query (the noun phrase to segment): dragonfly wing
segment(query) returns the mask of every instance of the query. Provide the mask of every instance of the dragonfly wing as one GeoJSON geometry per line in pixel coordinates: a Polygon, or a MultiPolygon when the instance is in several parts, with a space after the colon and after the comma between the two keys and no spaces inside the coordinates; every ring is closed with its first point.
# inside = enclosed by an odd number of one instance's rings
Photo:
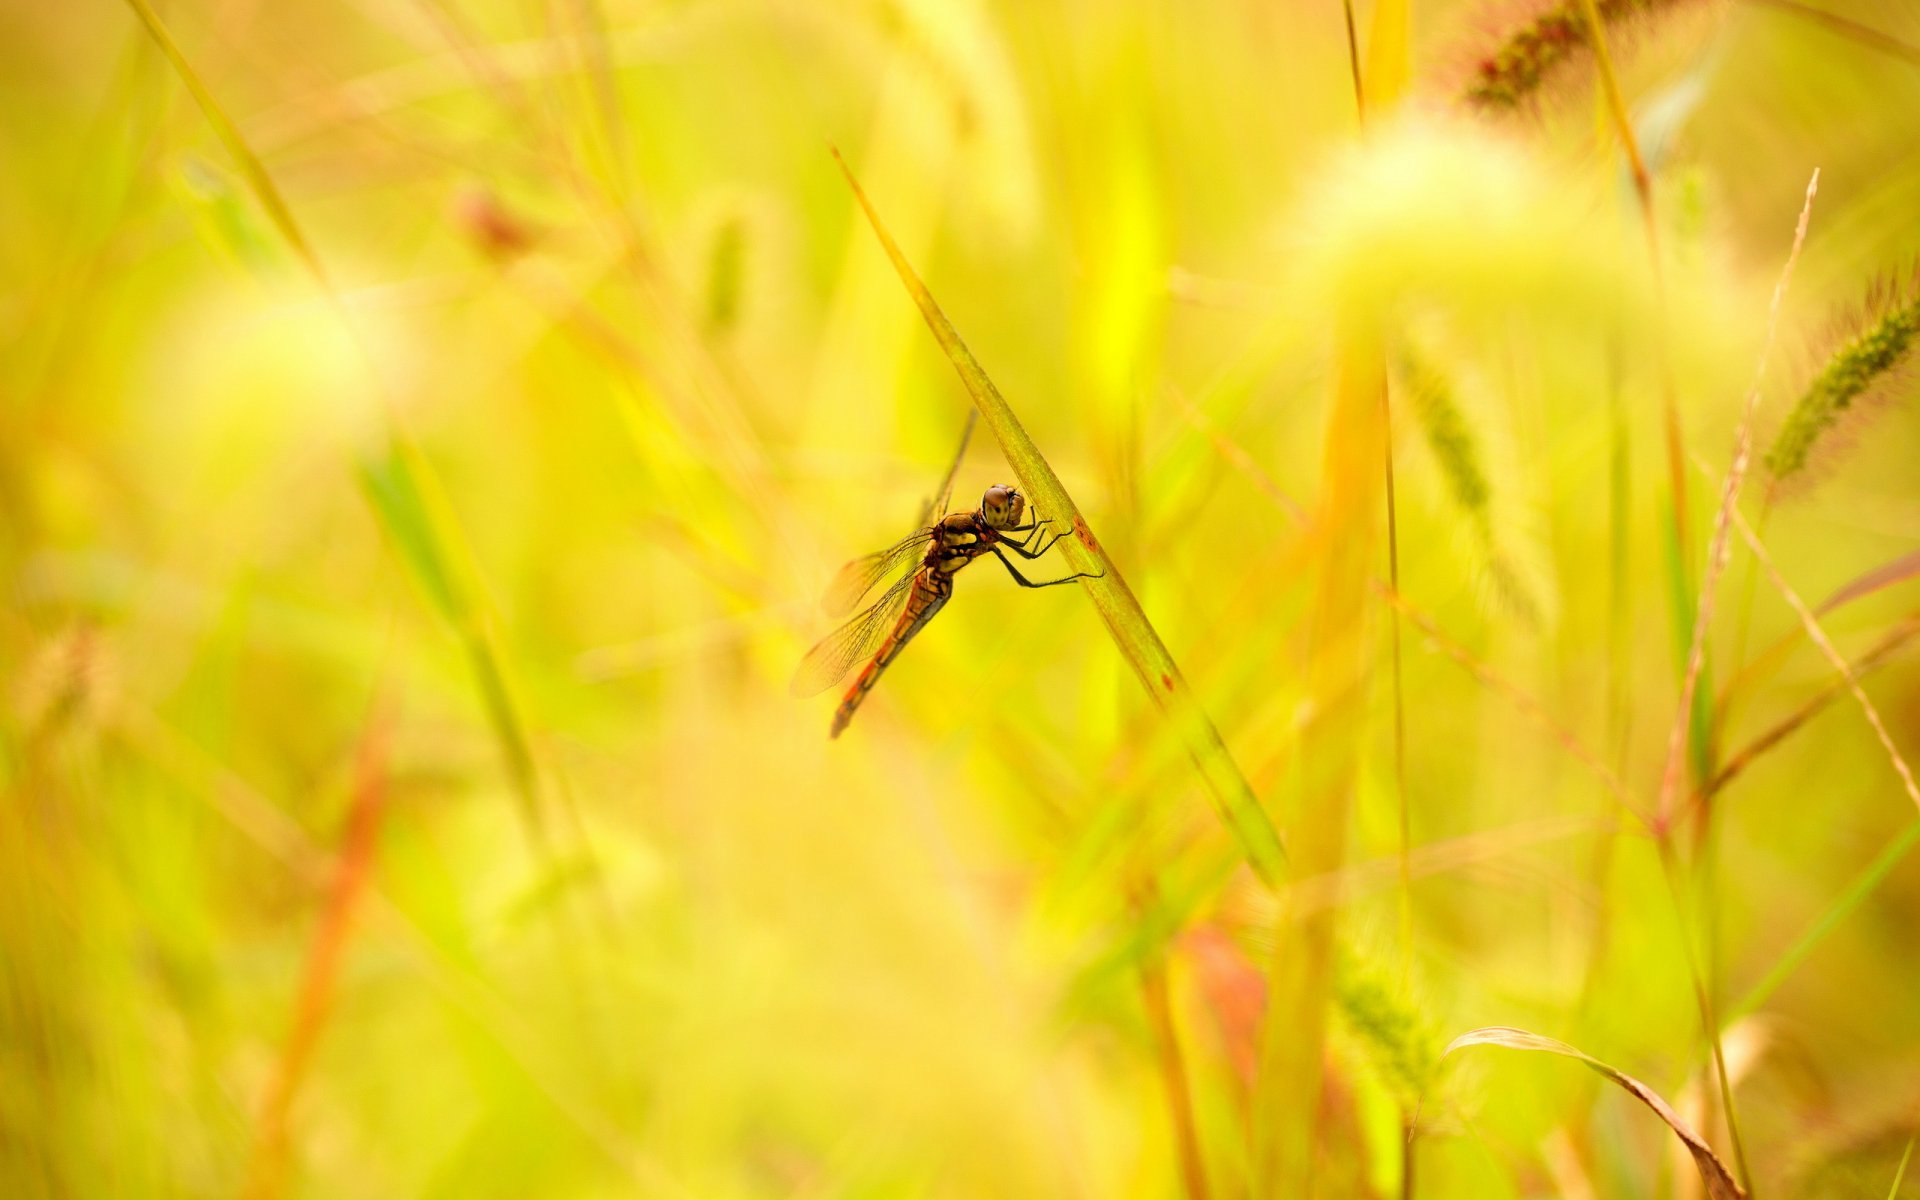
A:
{"type": "Polygon", "coordinates": [[[925,547],[932,533],[930,528],[922,528],[890,547],[844,564],[825,593],[821,604],[829,616],[839,616],[851,612],[869,592],[883,580],[909,563],[917,563],[924,554],[925,547]]]}
{"type": "Polygon", "coordinates": [[[802,660],[790,684],[790,691],[797,697],[810,696],[833,686],[857,664],[871,657],[889,632],[895,627],[913,589],[915,575],[906,575],[898,581],[874,604],[854,617],[814,646],[802,660]]]}
{"type": "Polygon", "coordinates": [[[929,527],[946,513],[954,482],[967,450],[977,420],[978,410],[970,408],[960,441],[949,469],[941,486],[929,503],[918,524],[923,527],[929,527]]]}
{"type": "Polygon", "coordinates": [[[934,532],[934,523],[944,514],[977,419],[977,412],[970,411],[953,459],[939,489],[926,505],[914,533],[890,547],[847,563],[839,571],[823,597],[823,608],[829,615],[836,616],[851,612],[870,591],[888,576],[921,557],[926,543],[934,532]]]}

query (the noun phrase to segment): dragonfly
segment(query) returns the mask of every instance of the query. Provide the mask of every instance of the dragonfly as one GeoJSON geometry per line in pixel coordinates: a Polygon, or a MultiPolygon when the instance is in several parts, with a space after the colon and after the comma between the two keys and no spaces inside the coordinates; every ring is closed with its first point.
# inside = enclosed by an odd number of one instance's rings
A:
{"type": "Polygon", "coordinates": [[[906,570],[872,602],[808,651],[792,679],[791,692],[796,696],[811,696],[832,687],[864,660],[865,665],[844,695],[833,716],[829,737],[838,738],[886,669],[951,599],[955,574],[976,559],[992,554],[1022,588],[1046,588],[1104,574],[1082,572],[1039,582],[1025,577],[1007,554],[1028,560],[1038,559],[1062,537],[1010,484],[988,487],[978,508],[937,515],[945,509],[975,421],[971,413],[959,447],[942,486],[923,511],[912,533],[890,546],[843,565],[822,602],[830,615],[848,614],[889,578],[906,570]]]}

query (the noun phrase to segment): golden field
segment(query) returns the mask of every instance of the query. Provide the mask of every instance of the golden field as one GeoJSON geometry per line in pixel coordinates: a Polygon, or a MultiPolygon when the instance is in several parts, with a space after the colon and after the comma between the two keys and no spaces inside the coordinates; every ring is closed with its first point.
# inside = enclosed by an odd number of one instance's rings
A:
{"type": "Polygon", "coordinates": [[[9,1197],[1920,1197],[1920,785],[1920,433],[1908,349],[1920,332],[1920,12],[1888,0],[1249,3],[695,0],[116,0],[0,12],[0,1194],[9,1197]],[[908,535],[975,412],[951,507],[1010,483],[1066,537],[1026,574],[1098,578],[1030,591],[983,558],[834,740],[833,701],[788,694],[838,565],[908,535]]]}

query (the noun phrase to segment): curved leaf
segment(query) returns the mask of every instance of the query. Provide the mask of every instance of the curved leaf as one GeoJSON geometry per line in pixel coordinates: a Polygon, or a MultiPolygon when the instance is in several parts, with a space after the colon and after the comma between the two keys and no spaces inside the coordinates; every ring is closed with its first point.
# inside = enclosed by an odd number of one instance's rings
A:
{"type": "Polygon", "coordinates": [[[1458,1050],[1477,1045],[1492,1045],[1515,1049],[1550,1053],[1577,1060],[1624,1089],[1654,1112],[1679,1137],[1694,1160],[1710,1200],[1744,1200],[1746,1192],[1700,1135],[1696,1133],[1660,1095],[1636,1079],[1566,1043],[1517,1028],[1494,1026],[1475,1029],[1454,1038],[1441,1053],[1442,1061],[1458,1050]]]}

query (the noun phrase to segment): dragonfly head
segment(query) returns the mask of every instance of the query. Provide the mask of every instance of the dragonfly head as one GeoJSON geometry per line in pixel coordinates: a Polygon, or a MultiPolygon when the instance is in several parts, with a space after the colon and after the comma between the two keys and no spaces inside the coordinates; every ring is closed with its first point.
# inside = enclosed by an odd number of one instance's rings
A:
{"type": "Polygon", "coordinates": [[[1013,487],[1006,485],[997,485],[988,489],[983,496],[981,512],[986,524],[992,529],[1007,529],[1019,524],[1024,513],[1025,499],[1013,487]]]}

